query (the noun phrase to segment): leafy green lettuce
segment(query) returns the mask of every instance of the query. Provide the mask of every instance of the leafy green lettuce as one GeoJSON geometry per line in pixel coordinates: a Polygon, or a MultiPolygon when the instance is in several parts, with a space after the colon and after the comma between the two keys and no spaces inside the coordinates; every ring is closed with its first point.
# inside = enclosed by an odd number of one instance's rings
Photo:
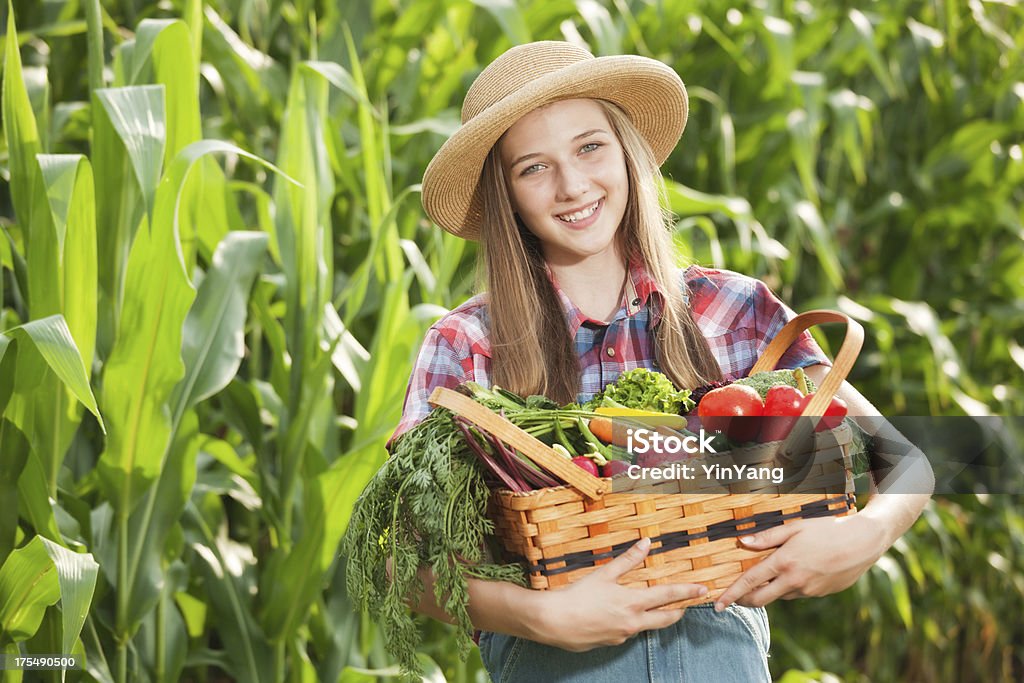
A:
{"type": "Polygon", "coordinates": [[[591,409],[598,406],[610,406],[662,412],[672,414],[679,414],[692,408],[694,403],[689,399],[690,390],[677,390],[669,379],[661,373],[641,368],[624,372],[618,379],[596,395],[584,408],[591,409]]]}

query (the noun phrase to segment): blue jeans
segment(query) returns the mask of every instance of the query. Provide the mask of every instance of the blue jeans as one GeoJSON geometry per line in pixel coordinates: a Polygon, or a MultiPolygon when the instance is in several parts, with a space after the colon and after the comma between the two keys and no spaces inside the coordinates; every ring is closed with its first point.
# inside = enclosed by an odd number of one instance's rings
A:
{"type": "Polygon", "coordinates": [[[771,640],[765,608],[747,608],[735,604],[720,613],[715,612],[711,603],[689,607],[683,618],[674,625],[660,630],[643,632],[619,646],[599,648],[578,653],[499,633],[482,632],[479,643],[482,660],[494,683],[681,683],[752,683],[771,680],[767,659],[771,640]]]}

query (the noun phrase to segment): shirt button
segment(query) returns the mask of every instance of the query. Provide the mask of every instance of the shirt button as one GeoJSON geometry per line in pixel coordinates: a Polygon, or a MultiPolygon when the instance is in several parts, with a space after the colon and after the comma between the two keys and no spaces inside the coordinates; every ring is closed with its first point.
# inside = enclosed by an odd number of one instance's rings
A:
{"type": "Polygon", "coordinates": [[[611,347],[609,347],[606,352],[609,357],[614,357],[615,355],[615,349],[611,347]]]}

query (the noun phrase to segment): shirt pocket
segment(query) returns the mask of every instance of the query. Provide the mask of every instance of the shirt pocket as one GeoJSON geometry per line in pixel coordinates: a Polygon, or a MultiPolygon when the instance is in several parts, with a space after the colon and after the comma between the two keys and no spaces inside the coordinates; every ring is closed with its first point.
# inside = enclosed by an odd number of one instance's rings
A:
{"type": "Polygon", "coordinates": [[[723,334],[706,338],[708,344],[723,373],[724,378],[728,380],[737,379],[747,376],[758,358],[758,341],[755,328],[748,327],[729,331],[723,334]]]}

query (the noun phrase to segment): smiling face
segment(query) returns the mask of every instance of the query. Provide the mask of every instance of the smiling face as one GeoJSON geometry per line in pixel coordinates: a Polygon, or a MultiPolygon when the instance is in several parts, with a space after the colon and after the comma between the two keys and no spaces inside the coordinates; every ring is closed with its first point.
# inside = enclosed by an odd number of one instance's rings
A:
{"type": "Polygon", "coordinates": [[[571,266],[585,262],[597,264],[623,264],[615,238],[627,206],[628,180],[624,151],[601,106],[589,98],[557,101],[533,111],[521,118],[502,137],[499,150],[513,208],[527,228],[540,240],[545,259],[553,266],[571,266]]]}

